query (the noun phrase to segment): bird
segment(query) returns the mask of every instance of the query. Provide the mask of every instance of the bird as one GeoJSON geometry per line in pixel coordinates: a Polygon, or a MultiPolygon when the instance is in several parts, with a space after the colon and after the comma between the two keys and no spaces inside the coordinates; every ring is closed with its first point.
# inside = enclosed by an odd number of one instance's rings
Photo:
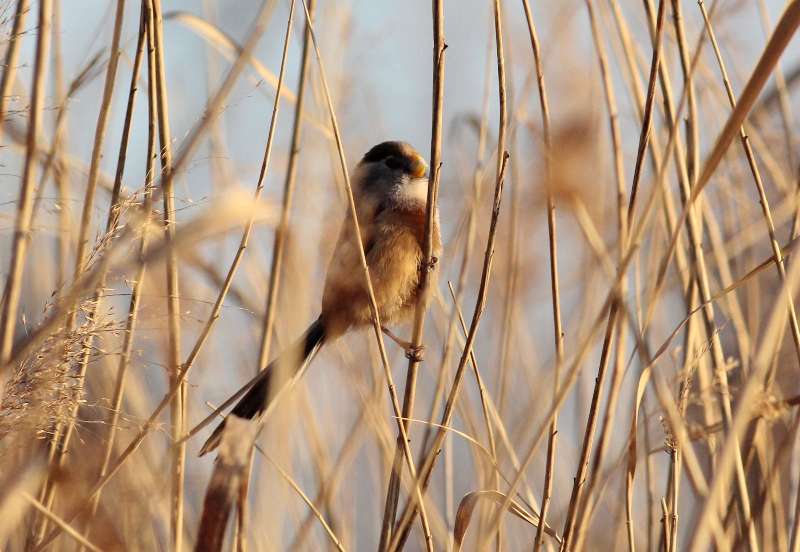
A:
{"type": "MultiPolygon", "coordinates": [[[[401,338],[388,328],[412,319],[421,289],[421,273],[427,270],[430,285],[436,286],[437,261],[442,249],[438,211],[434,212],[434,223],[431,228],[432,248],[430,260],[425,256],[425,231],[427,216],[428,181],[426,161],[410,144],[399,141],[386,141],[373,146],[357,164],[351,178],[359,229],[383,332],[404,349],[408,358],[422,360],[423,349],[401,338]]],[[[359,246],[352,221],[344,220],[328,267],[323,290],[320,315],[297,340],[263,369],[262,375],[230,412],[238,418],[252,419],[261,416],[267,409],[272,398],[293,376],[299,374],[322,346],[330,343],[347,333],[373,324],[368,294],[360,258],[359,246]],[[279,367],[283,376],[279,382],[275,375],[279,367]]],[[[200,450],[200,457],[219,446],[225,424],[225,419],[215,429],[200,450]]]]}

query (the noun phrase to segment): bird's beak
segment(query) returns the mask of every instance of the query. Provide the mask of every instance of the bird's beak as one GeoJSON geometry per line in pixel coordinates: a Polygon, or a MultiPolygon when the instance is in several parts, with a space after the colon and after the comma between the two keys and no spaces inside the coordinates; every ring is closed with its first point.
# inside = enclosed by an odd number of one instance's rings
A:
{"type": "Polygon", "coordinates": [[[421,178],[425,176],[427,172],[427,164],[424,159],[420,156],[416,155],[411,163],[410,172],[411,175],[416,178],[421,178]]]}

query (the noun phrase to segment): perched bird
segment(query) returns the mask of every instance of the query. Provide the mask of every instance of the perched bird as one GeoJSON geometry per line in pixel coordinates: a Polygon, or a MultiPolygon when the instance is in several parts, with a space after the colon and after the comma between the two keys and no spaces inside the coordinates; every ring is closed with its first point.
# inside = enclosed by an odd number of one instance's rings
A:
{"type": "MultiPolygon", "coordinates": [[[[428,183],[426,162],[411,146],[403,142],[389,141],[376,145],[367,152],[354,171],[352,181],[361,237],[384,333],[404,348],[409,358],[421,358],[422,351],[396,336],[386,327],[411,319],[420,292],[420,271],[434,269],[426,261],[424,253],[424,237],[428,183]]],[[[344,220],[325,280],[320,316],[292,346],[264,369],[264,377],[252,386],[232,410],[233,415],[243,418],[256,418],[266,410],[268,402],[277,390],[270,387],[279,385],[274,374],[278,366],[286,376],[297,374],[323,344],[331,342],[351,330],[361,328],[372,324],[371,310],[352,221],[344,220]]],[[[214,431],[201,450],[200,456],[218,447],[224,425],[224,420],[214,431]]],[[[437,212],[432,230],[434,260],[440,253],[441,245],[437,212]]]]}

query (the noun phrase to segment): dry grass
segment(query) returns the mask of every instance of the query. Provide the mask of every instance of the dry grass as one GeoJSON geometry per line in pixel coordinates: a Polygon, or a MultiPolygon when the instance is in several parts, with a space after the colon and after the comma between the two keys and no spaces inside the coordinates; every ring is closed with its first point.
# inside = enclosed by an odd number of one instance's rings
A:
{"type": "MultiPolygon", "coordinates": [[[[100,2],[78,19],[63,0],[0,0],[0,156],[3,296],[0,305],[0,548],[7,550],[116,549],[387,550],[739,550],[800,552],[800,329],[797,320],[800,177],[797,134],[800,0],[616,0],[407,2],[243,1],[198,0],[179,12],[160,0],[100,2]],[[438,287],[423,293],[414,322],[399,331],[427,347],[424,362],[407,361],[376,327],[330,345],[260,423],[230,426],[218,464],[194,455],[227,400],[315,317],[326,265],[339,224],[356,222],[349,172],[359,156],[378,140],[406,138],[431,159],[430,207],[439,204],[445,247],[438,287]]],[[[356,278],[370,278],[364,257],[356,278]]]]}

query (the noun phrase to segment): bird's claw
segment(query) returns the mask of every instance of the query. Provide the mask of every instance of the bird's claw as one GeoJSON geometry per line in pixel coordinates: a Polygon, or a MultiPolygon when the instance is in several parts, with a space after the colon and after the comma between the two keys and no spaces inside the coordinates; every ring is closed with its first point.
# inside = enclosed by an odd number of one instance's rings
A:
{"type": "Polygon", "coordinates": [[[434,270],[438,262],[438,257],[435,256],[431,256],[430,260],[424,263],[424,267],[427,272],[430,272],[434,270]]]}
{"type": "Polygon", "coordinates": [[[424,345],[415,346],[411,345],[405,350],[405,355],[407,359],[416,362],[421,362],[424,358],[424,353],[425,349],[424,345]]]}

